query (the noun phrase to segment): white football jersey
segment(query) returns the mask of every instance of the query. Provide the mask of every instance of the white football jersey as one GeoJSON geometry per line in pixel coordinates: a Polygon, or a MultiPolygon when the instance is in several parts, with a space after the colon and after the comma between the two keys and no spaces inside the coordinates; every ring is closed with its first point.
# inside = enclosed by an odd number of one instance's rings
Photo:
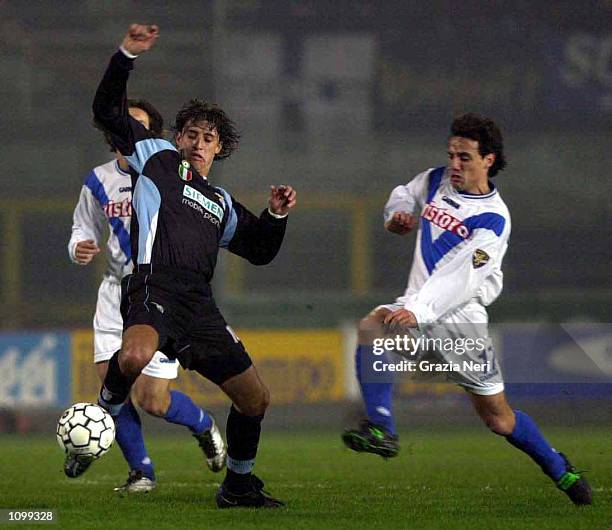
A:
{"type": "Polygon", "coordinates": [[[107,267],[106,276],[120,281],[122,277],[132,271],[130,232],[130,225],[132,209],[132,184],[130,175],[120,168],[116,159],[93,169],[86,179],[81,191],[79,200],[74,211],[72,232],[68,247],[70,257],[76,264],[75,255],[75,247],[78,242],[91,239],[100,247],[108,226],[109,234],[106,244],[107,248],[107,267]]]}
{"type": "Polygon", "coordinates": [[[405,293],[400,299],[405,308],[413,312],[420,324],[427,324],[441,321],[443,316],[470,302],[476,302],[484,306],[491,304],[500,294],[503,286],[502,260],[506,251],[511,228],[509,211],[493,184],[489,183],[491,190],[488,194],[476,195],[455,191],[450,182],[450,175],[446,167],[426,170],[407,184],[395,187],[385,207],[385,223],[396,212],[420,213],[420,223],[411,271],[405,293]]]}

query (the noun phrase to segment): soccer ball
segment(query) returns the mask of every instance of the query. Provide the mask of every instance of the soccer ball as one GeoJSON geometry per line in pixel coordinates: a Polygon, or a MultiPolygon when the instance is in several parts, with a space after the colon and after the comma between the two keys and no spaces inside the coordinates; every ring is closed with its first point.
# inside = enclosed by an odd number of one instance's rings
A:
{"type": "Polygon", "coordinates": [[[64,411],[57,423],[56,434],[58,443],[65,452],[74,455],[81,455],[95,458],[99,458],[110,449],[115,438],[115,426],[113,420],[106,410],[95,404],[89,403],[77,403],[64,411]]]}

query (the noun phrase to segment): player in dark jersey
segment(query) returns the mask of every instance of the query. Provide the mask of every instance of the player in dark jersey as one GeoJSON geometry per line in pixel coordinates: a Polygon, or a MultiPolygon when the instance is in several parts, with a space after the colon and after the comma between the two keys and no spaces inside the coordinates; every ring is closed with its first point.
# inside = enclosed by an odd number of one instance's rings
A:
{"type": "Polygon", "coordinates": [[[175,146],[167,141],[154,138],[141,124],[129,117],[126,105],[126,84],[136,56],[148,50],[158,37],[158,27],[132,24],[118,52],[114,54],[96,93],[93,106],[95,119],[111,134],[114,143],[129,162],[133,175],[133,211],[131,237],[134,272],[122,282],[122,311],[124,330],[121,350],[112,357],[98,402],[114,415],[118,413],[135,379],[157,349],[178,360],[184,368],[195,370],[219,386],[233,402],[227,422],[227,475],[217,494],[218,507],[252,506],[277,507],[283,503],[263,493],[263,482],[252,473],[260,435],[260,425],[269,402],[269,392],[261,380],[241,342],[225,321],[215,303],[210,287],[219,249],[223,247],[255,264],[267,264],[274,258],[282,244],[289,210],[296,204],[296,192],[289,186],[272,186],[267,208],[257,217],[224,190],[209,183],[207,177],[214,160],[227,158],[238,145],[238,137],[233,124],[221,109],[193,99],[177,114],[175,146]]]}

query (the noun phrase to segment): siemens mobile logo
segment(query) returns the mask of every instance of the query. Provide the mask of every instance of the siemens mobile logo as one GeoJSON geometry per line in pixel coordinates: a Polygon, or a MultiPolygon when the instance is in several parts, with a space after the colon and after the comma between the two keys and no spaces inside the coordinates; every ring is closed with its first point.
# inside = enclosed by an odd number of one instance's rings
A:
{"type": "Polygon", "coordinates": [[[206,210],[216,217],[221,222],[223,218],[224,210],[217,204],[206,197],[201,193],[187,184],[185,184],[183,196],[196,202],[202,206],[206,210]]]}
{"type": "Polygon", "coordinates": [[[440,208],[432,204],[427,204],[422,214],[423,218],[431,222],[435,225],[443,229],[454,233],[464,239],[469,238],[469,229],[463,224],[461,220],[449,214],[446,209],[440,208]]]}

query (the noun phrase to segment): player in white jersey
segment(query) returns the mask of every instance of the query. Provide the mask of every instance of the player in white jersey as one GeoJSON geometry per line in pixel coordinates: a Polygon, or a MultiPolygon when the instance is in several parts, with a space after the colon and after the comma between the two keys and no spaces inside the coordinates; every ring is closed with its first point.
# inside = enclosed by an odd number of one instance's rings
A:
{"type": "Polygon", "coordinates": [[[524,412],[511,409],[505,398],[503,379],[490,342],[487,329],[488,317],[486,309],[501,293],[503,282],[502,261],[507,248],[510,231],[510,214],[491,179],[505,167],[502,136],[493,120],[473,114],[466,114],[453,120],[448,146],[449,166],[425,170],[407,184],[396,187],[391,194],[384,211],[386,230],[401,235],[409,233],[420,220],[414,256],[406,292],[393,303],[379,306],[360,322],[356,355],[356,369],[368,418],[358,428],[346,430],[343,435],[344,442],[350,449],[378,454],[386,458],[396,456],[400,447],[392,411],[393,371],[425,371],[442,372],[468,392],[475,410],[489,428],[529,455],[575,504],[590,504],[592,496],[590,487],[584,477],[573,468],[565,456],[552,448],[542,435],[534,421],[524,412]],[[390,351],[402,355],[392,358],[390,351]]]}
{"type": "MultiPolygon", "coordinates": [[[[121,291],[121,279],[132,271],[130,233],[132,182],[127,163],[114,147],[109,137],[105,135],[110,148],[116,155],[116,159],[93,169],[85,180],[74,214],[72,232],[68,247],[70,258],[75,264],[88,265],[99,251],[107,230],[107,268],[98,292],[98,299],[93,323],[94,331],[94,361],[99,378],[103,382],[108,366],[108,361],[121,346],[123,323],[120,311],[121,291]]],[[[170,391],[170,381],[178,376],[178,362],[157,351],[133,387],[131,395],[116,420],[118,443],[130,467],[129,480],[115,491],[144,492],[152,490],[156,485],[153,465],[144,445],[139,417],[132,400],[150,414],[189,427],[203,451],[210,469],[217,472],[224,468],[226,456],[225,445],[218,428],[210,414],[196,406],[190,398],[181,392],[170,391]]],[[[129,100],[129,113],[157,136],[163,133],[163,118],[150,103],[144,100],[129,100]]],[[[72,478],[80,475],[91,465],[91,460],[67,456],[64,466],[65,474],[72,478]]]]}

